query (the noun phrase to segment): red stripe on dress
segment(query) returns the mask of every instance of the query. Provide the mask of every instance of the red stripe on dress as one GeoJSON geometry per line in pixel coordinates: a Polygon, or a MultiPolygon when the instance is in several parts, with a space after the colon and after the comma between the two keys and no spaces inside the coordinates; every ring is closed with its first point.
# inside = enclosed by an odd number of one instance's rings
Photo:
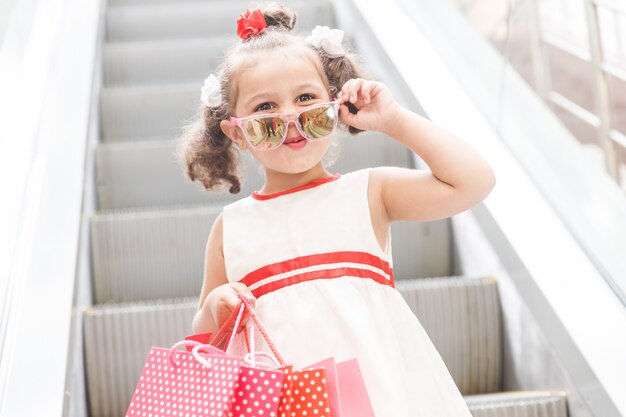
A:
{"type": "Polygon", "coordinates": [[[295,258],[267,265],[249,273],[240,281],[248,287],[259,281],[279,274],[303,268],[320,265],[336,263],[355,263],[369,265],[380,269],[389,275],[393,284],[393,279],[392,270],[389,263],[378,257],[366,252],[342,251],[344,252],[334,252],[310,255],[295,258]]]}
{"type": "Polygon", "coordinates": [[[251,194],[251,197],[257,200],[267,200],[275,198],[284,195],[293,193],[315,187],[319,185],[327,183],[338,179],[341,175],[340,173],[336,173],[329,177],[314,180],[304,185],[273,193],[269,194],[260,194],[255,191],[251,194]]]}
{"type": "Polygon", "coordinates": [[[288,286],[304,282],[320,279],[330,279],[344,277],[357,277],[361,278],[372,279],[378,283],[384,285],[388,285],[393,287],[393,279],[390,280],[379,274],[370,270],[348,267],[343,268],[338,268],[307,272],[282,279],[263,285],[252,291],[253,295],[257,298],[266,294],[288,286]]]}

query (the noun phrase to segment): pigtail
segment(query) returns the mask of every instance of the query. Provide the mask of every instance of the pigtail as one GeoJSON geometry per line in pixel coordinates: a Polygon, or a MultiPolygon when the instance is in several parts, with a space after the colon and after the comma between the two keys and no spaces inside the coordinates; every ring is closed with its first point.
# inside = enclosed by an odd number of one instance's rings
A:
{"type": "MultiPolygon", "coordinates": [[[[322,65],[329,82],[329,92],[331,97],[335,97],[347,81],[354,78],[363,78],[362,72],[359,67],[357,55],[351,52],[346,52],[343,56],[333,57],[329,56],[322,50],[313,47],[318,53],[322,62],[322,65]]],[[[348,130],[353,136],[364,131],[348,125],[348,130]]]]}
{"type": "Polygon", "coordinates": [[[238,160],[238,154],[231,141],[221,130],[220,121],[226,118],[226,110],[221,106],[214,108],[204,106],[195,120],[189,125],[185,127],[178,141],[177,154],[186,171],[187,177],[193,181],[199,181],[208,192],[224,185],[229,185],[229,192],[233,194],[239,193],[241,189],[241,181],[237,172],[238,160]]]}

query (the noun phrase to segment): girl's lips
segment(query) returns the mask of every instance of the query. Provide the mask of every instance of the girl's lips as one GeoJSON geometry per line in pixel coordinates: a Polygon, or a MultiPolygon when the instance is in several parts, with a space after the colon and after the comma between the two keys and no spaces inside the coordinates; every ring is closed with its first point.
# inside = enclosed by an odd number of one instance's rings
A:
{"type": "Polygon", "coordinates": [[[305,140],[305,138],[301,136],[299,136],[295,137],[286,139],[284,143],[287,144],[295,143],[300,141],[305,140]]]}
{"type": "Polygon", "coordinates": [[[289,143],[285,142],[284,144],[293,150],[299,150],[305,147],[308,141],[304,138],[301,137],[295,141],[293,141],[289,143]]]}

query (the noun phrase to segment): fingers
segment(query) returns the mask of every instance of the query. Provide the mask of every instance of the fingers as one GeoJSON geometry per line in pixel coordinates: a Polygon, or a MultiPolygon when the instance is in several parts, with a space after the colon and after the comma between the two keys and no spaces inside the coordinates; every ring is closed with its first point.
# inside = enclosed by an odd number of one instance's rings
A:
{"type": "MultiPolygon", "coordinates": [[[[233,295],[236,300],[236,304],[232,307],[234,308],[238,305],[240,301],[237,295],[238,294],[244,295],[247,299],[251,301],[252,305],[255,306],[256,304],[256,297],[252,293],[250,289],[244,284],[239,282],[235,282],[230,284],[230,285],[233,290],[233,295]]],[[[244,330],[246,325],[247,325],[249,318],[245,313],[239,326],[236,332],[240,332],[244,330]]]]}
{"type": "Polygon", "coordinates": [[[371,94],[376,85],[374,82],[369,81],[364,83],[361,89],[361,94],[363,97],[366,104],[369,104],[371,101],[371,94]]]}
{"type": "Polygon", "coordinates": [[[353,126],[355,122],[356,114],[354,114],[350,112],[348,107],[346,104],[342,103],[340,106],[340,113],[339,111],[340,120],[344,123],[348,125],[353,126]]]}
{"type": "MultiPolygon", "coordinates": [[[[218,328],[221,328],[240,304],[241,300],[237,294],[241,294],[251,301],[252,305],[256,306],[256,299],[249,288],[244,284],[236,282],[222,285],[214,289],[207,297],[205,301],[209,306],[208,310],[218,328]]],[[[242,324],[247,323],[247,315],[244,315],[242,324]]]]}
{"type": "Polygon", "coordinates": [[[373,93],[376,88],[378,83],[376,81],[366,80],[361,78],[349,79],[345,84],[344,84],[338,97],[343,102],[348,101],[357,105],[368,104],[371,102],[373,93]]]}
{"type": "Polygon", "coordinates": [[[256,298],[253,294],[249,287],[242,283],[238,282],[235,282],[230,284],[234,291],[234,294],[233,294],[236,299],[236,304],[240,303],[239,302],[239,297],[238,299],[237,294],[241,294],[243,295],[252,302],[253,306],[257,305],[256,304],[256,298]]]}

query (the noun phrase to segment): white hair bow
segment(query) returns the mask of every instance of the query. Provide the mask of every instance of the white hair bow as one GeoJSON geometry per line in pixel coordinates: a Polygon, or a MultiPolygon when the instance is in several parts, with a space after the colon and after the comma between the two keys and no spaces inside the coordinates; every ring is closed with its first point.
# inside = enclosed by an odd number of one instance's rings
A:
{"type": "Polygon", "coordinates": [[[201,101],[208,107],[216,107],[222,104],[222,99],[220,82],[218,81],[216,76],[212,74],[204,80],[204,85],[201,89],[201,101]]]}
{"type": "Polygon", "coordinates": [[[344,32],[338,29],[331,29],[327,26],[318,26],[313,29],[311,36],[307,37],[306,41],[316,47],[325,51],[328,56],[335,57],[343,56],[345,53],[342,43],[344,32]]]}

